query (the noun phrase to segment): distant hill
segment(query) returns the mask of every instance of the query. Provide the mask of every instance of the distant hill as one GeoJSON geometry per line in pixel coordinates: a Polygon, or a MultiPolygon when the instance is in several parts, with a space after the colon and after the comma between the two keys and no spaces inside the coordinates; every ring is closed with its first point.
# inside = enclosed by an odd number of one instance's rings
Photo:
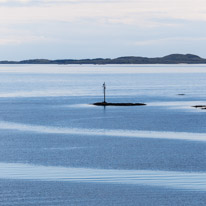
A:
{"type": "Polygon", "coordinates": [[[200,57],[196,55],[190,54],[173,54],[162,57],[152,58],[144,57],[140,57],[130,56],[120,57],[112,59],[108,58],[84,59],[75,60],[77,59],[63,59],[57,60],[39,59],[35,59],[19,61],[0,61],[0,64],[182,64],[180,63],[189,64],[206,64],[206,59],[200,57]]]}

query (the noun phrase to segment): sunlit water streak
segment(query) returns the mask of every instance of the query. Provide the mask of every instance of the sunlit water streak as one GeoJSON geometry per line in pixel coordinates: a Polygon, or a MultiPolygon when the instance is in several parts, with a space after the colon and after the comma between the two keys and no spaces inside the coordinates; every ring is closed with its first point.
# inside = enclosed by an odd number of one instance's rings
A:
{"type": "Polygon", "coordinates": [[[61,181],[84,182],[108,183],[125,184],[134,184],[167,187],[181,189],[197,190],[206,191],[206,173],[199,173],[175,172],[163,171],[141,170],[115,170],[84,168],[69,168],[65,167],[43,166],[39,166],[26,164],[10,163],[0,163],[0,179],[16,179],[31,180],[54,181],[61,181]]]}
{"type": "Polygon", "coordinates": [[[197,141],[201,141],[205,142],[206,140],[206,134],[204,133],[199,133],[177,132],[165,132],[149,131],[127,130],[119,130],[97,129],[93,129],[73,128],[57,127],[33,125],[8,122],[1,121],[0,124],[0,129],[5,130],[16,130],[24,132],[46,133],[49,134],[63,134],[84,135],[102,136],[115,137],[136,138],[148,138],[167,139],[182,140],[197,141]]]}
{"type": "Polygon", "coordinates": [[[177,110],[175,109],[182,110],[187,110],[187,112],[205,112],[205,110],[201,110],[201,109],[194,108],[195,105],[205,105],[206,103],[205,101],[172,101],[168,102],[151,102],[147,105],[149,106],[156,107],[164,107],[168,109],[170,109],[177,110]]]}
{"type": "Polygon", "coordinates": [[[151,102],[150,101],[149,106],[159,106],[174,107],[172,106],[176,107],[180,106],[185,107],[190,107],[196,105],[203,105],[206,103],[203,101],[167,101],[167,102],[165,101],[163,102],[151,102]]]}
{"type": "Polygon", "coordinates": [[[19,98],[40,97],[60,97],[77,96],[97,96],[99,95],[98,91],[90,90],[91,91],[87,91],[76,89],[71,90],[73,91],[64,90],[64,89],[53,91],[55,90],[51,90],[47,89],[49,90],[33,91],[20,91],[12,92],[0,93],[0,98],[19,98]]]}
{"type": "Polygon", "coordinates": [[[135,65],[130,64],[118,65],[120,64],[114,65],[76,65],[78,64],[72,65],[44,65],[38,64],[40,65],[0,65],[0,73],[15,73],[44,74],[86,74],[91,73],[91,74],[95,73],[102,74],[122,74],[129,73],[133,74],[150,73],[161,73],[159,74],[166,73],[206,73],[205,66],[205,64],[190,65],[186,64],[170,64],[172,65],[164,64],[159,64],[135,65]]]}

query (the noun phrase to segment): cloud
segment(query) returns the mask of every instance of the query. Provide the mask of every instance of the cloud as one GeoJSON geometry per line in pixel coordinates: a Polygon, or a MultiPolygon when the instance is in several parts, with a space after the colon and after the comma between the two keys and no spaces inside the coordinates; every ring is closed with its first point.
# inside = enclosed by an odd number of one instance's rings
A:
{"type": "Polygon", "coordinates": [[[19,29],[6,27],[2,27],[1,29],[0,27],[0,45],[18,45],[30,43],[48,42],[55,41],[52,38],[47,36],[35,34],[34,32],[29,31],[25,29],[19,29]]]}
{"type": "Polygon", "coordinates": [[[155,1],[147,0],[126,0],[114,0],[110,1],[102,0],[59,0],[61,1],[53,0],[40,0],[42,1],[34,0],[0,0],[1,5],[0,8],[0,23],[23,23],[43,21],[55,21],[76,22],[88,20],[92,22],[94,21],[99,23],[116,24],[145,25],[145,27],[150,26],[162,26],[162,24],[158,21],[165,18],[186,20],[193,21],[206,21],[206,2],[202,0],[181,0],[153,0],[155,1]],[[18,3],[22,6],[18,6],[14,3],[18,3]]]}
{"type": "Polygon", "coordinates": [[[206,37],[168,37],[166,38],[154,39],[150,39],[138,41],[133,42],[132,44],[138,46],[157,45],[161,43],[162,44],[176,42],[181,42],[179,43],[186,42],[197,42],[206,41],[206,37]]]}
{"type": "MultiPolygon", "coordinates": [[[[76,51],[76,57],[79,58],[81,52],[81,57],[89,54],[88,50],[92,50],[90,56],[93,57],[96,55],[101,56],[107,56],[109,53],[114,56],[121,55],[134,55],[138,52],[138,56],[144,51],[147,55],[150,51],[148,48],[153,45],[162,44],[164,47],[169,46],[178,48],[178,45],[182,45],[181,42],[186,42],[191,43],[191,50],[195,48],[197,41],[200,48],[205,49],[200,45],[200,41],[205,41],[204,34],[206,37],[206,30],[204,26],[206,19],[206,0],[109,0],[0,0],[0,45],[5,45],[4,51],[7,45],[20,45],[23,54],[23,45],[28,48],[28,43],[33,42],[33,46],[30,51],[34,51],[33,48],[44,50],[47,54],[46,46],[51,46],[55,45],[57,49],[53,49],[54,56],[67,53],[71,55],[76,51]],[[168,42],[178,43],[173,45],[168,42]],[[138,51],[136,50],[138,45],[138,51]]],[[[12,52],[8,50],[8,54],[12,52]]]]}
{"type": "Polygon", "coordinates": [[[28,43],[43,42],[48,41],[48,38],[46,38],[42,36],[35,36],[29,35],[31,36],[14,36],[0,37],[0,45],[16,45],[28,43]]]}

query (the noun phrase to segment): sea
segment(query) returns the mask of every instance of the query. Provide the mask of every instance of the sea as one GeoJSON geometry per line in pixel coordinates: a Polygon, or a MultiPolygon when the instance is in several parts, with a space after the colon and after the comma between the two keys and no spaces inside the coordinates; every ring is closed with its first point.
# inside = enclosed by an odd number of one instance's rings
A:
{"type": "Polygon", "coordinates": [[[192,107],[196,105],[206,105],[206,65],[194,65],[179,64],[175,65],[0,65],[0,206],[116,206],[175,206],[179,205],[206,206],[206,110],[192,107]],[[145,103],[147,106],[112,106],[108,107],[94,106],[93,103],[103,101],[103,85],[104,81],[106,85],[106,101],[116,103],[145,103]]]}

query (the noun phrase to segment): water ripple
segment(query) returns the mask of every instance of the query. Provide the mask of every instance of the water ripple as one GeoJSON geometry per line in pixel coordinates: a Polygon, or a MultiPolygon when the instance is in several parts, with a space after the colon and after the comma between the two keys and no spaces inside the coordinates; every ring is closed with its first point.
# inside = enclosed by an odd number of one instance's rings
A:
{"type": "Polygon", "coordinates": [[[118,184],[132,184],[154,186],[166,187],[171,188],[191,190],[195,190],[206,191],[206,173],[195,173],[164,171],[140,170],[126,170],[102,169],[80,168],[55,167],[53,166],[39,166],[26,164],[12,163],[0,163],[0,179],[16,179],[31,180],[54,181],[58,181],[81,182],[109,183],[118,184]]]}

